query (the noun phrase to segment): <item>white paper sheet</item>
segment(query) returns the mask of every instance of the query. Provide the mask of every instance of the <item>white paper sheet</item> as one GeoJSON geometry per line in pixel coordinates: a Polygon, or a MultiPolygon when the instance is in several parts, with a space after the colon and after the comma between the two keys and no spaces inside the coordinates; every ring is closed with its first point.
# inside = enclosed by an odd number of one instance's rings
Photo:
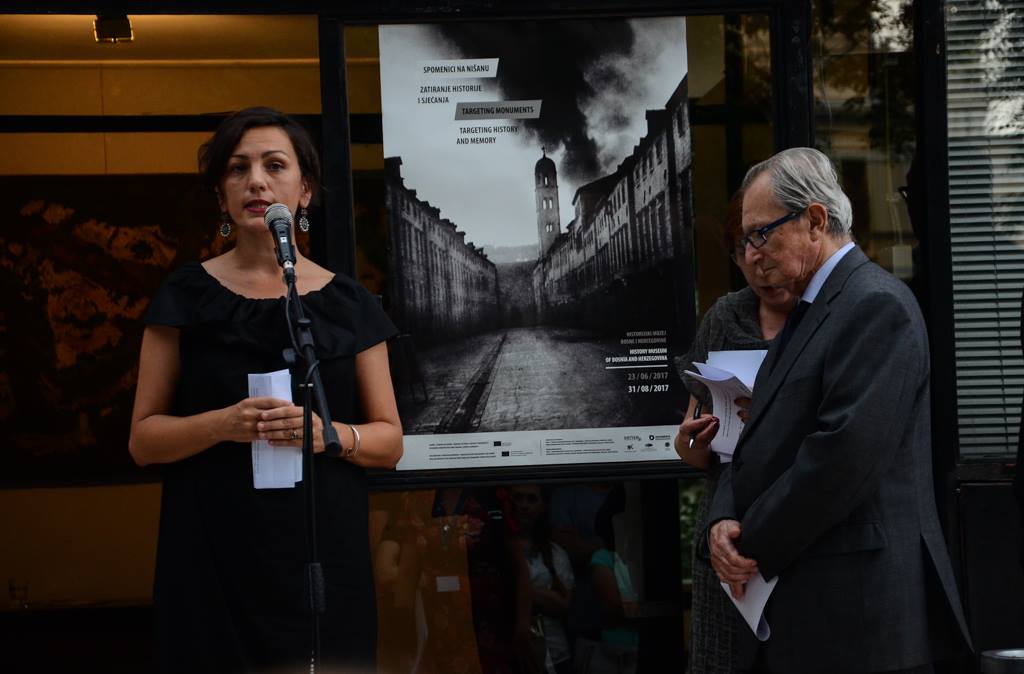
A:
{"type": "Polygon", "coordinates": [[[735,398],[752,396],[750,389],[732,373],[703,363],[694,363],[700,372],[685,371],[686,374],[705,384],[711,394],[715,416],[720,420],[719,430],[711,442],[711,450],[718,454],[723,462],[731,461],[743,424],[738,415],[739,408],[735,402],[735,398]]]}
{"type": "Polygon", "coordinates": [[[460,589],[460,580],[459,576],[436,576],[436,587],[438,593],[453,592],[458,592],[460,589]]]}
{"type": "Polygon", "coordinates": [[[767,354],[767,350],[729,350],[725,351],[708,351],[707,364],[722,370],[731,372],[749,389],[753,391],[757,374],[767,354]]]}
{"type": "Polygon", "coordinates": [[[767,352],[763,350],[749,350],[747,351],[713,351],[708,353],[708,363],[694,363],[699,372],[685,371],[686,374],[705,384],[711,394],[715,415],[720,421],[719,430],[711,444],[711,450],[718,454],[722,462],[730,462],[738,440],[744,426],[738,415],[739,407],[734,401],[741,397],[752,397],[752,388],[758,370],[767,352]]]}
{"type": "MultiPolygon", "coordinates": [[[[251,443],[254,488],[260,489],[275,488],[291,488],[302,479],[302,466],[301,447],[279,447],[271,445],[268,441],[256,440],[251,443]]],[[[290,373],[287,369],[269,373],[254,373],[248,375],[249,397],[272,397],[292,401],[290,373]]]]}
{"type": "Polygon", "coordinates": [[[779,578],[775,577],[766,582],[758,572],[745,586],[743,598],[738,600],[732,596],[729,586],[725,582],[720,583],[722,587],[758,640],[765,641],[770,637],[771,631],[764,614],[766,604],[779,578]]]}

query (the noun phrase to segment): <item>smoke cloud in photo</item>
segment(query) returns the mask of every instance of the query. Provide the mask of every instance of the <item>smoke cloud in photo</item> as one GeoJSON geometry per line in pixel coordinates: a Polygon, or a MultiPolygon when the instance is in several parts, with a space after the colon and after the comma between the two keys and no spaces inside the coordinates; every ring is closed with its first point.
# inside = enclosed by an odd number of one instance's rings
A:
{"type": "Polygon", "coordinates": [[[674,86],[666,92],[664,73],[679,73],[675,85],[687,71],[687,61],[684,37],[680,23],[656,19],[639,19],[628,22],[634,34],[633,46],[629,54],[608,53],[589,65],[586,77],[594,94],[580,104],[591,135],[597,139],[598,161],[602,175],[612,172],[632,150],[646,132],[646,118],[633,102],[654,102],[645,108],[663,107],[674,90],[674,86]]]}
{"type": "Polygon", "coordinates": [[[573,216],[572,198],[578,188],[615,170],[646,133],[646,110],[662,108],[687,71],[684,18],[665,18],[390,25],[380,28],[381,82],[385,156],[401,156],[404,183],[453,222],[475,245],[514,246],[538,243],[533,170],[543,151],[558,168],[560,226],[563,232],[573,216]],[[456,141],[468,123],[454,120],[454,108],[457,101],[542,100],[539,120],[488,120],[480,124],[514,124],[520,133],[499,135],[493,145],[458,145],[456,141]],[[451,79],[447,83],[471,82],[482,86],[481,92],[453,94],[446,104],[426,105],[416,101],[422,84],[447,82],[423,79],[422,64],[439,59],[498,59],[497,78],[451,79]]]}
{"type": "MultiPolygon", "coordinates": [[[[510,100],[543,98],[542,117],[538,120],[527,120],[525,126],[535,133],[540,144],[550,151],[562,147],[564,151],[559,174],[573,183],[585,183],[598,177],[601,169],[598,140],[591,134],[584,110],[599,93],[584,76],[598,63],[612,56],[629,54],[635,42],[634,32],[629,22],[620,20],[579,20],[575,21],[523,22],[497,22],[467,25],[451,24],[439,26],[438,31],[468,59],[484,54],[499,57],[498,81],[504,98],[510,100]]],[[[621,90],[630,89],[620,71],[606,70],[601,85],[621,90]]]]}

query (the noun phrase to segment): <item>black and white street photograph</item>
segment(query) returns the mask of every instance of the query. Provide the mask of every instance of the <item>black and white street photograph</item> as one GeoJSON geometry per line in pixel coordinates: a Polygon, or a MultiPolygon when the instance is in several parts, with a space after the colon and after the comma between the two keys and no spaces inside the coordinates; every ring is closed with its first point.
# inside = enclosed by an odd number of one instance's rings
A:
{"type": "Polygon", "coordinates": [[[404,431],[408,436],[550,430],[654,427],[678,423],[682,385],[670,364],[688,345],[693,332],[692,171],[684,17],[670,18],[380,26],[379,30],[385,163],[391,249],[390,312],[401,333],[392,346],[404,431]]]}

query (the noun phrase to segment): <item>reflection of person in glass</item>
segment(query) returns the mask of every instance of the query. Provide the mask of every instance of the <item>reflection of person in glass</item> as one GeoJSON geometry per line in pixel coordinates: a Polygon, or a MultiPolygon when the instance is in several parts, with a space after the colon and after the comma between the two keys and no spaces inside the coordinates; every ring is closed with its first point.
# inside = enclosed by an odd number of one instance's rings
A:
{"type": "Polygon", "coordinates": [[[582,636],[577,639],[576,670],[584,674],[633,674],[637,671],[640,637],[635,621],[638,613],[639,596],[634,587],[629,568],[617,551],[614,520],[625,508],[625,493],[620,485],[610,493],[595,517],[594,528],[603,545],[592,553],[589,564],[590,577],[598,601],[600,621],[599,642],[582,636]]]}
{"type": "Polygon", "coordinates": [[[565,550],[571,561],[575,577],[575,586],[570,601],[568,621],[570,635],[598,638],[600,627],[599,605],[590,576],[590,560],[593,553],[605,544],[595,531],[596,515],[614,489],[612,484],[605,483],[564,485],[555,488],[552,493],[549,513],[552,526],[552,540],[565,550]]]}
{"type": "Polygon", "coordinates": [[[540,487],[535,485],[522,485],[509,488],[519,532],[512,542],[524,557],[528,583],[520,583],[519,609],[517,613],[517,636],[528,632],[531,618],[539,618],[546,646],[544,662],[536,664],[549,674],[568,674],[572,669],[570,646],[565,626],[574,579],[571,563],[568,554],[558,545],[551,541],[551,528],[547,510],[549,501],[540,487]]]}
{"type": "MultiPolygon", "coordinates": [[[[742,195],[740,191],[731,200],[723,225],[723,241],[730,257],[744,275],[747,287],[719,298],[703,318],[690,350],[678,363],[680,371],[696,371],[694,362],[706,362],[709,351],[767,349],[769,343],[781,329],[797,298],[788,289],[770,284],[755,266],[747,264],[742,243],[741,217],[742,195]]],[[[732,646],[737,626],[734,611],[706,557],[694,553],[692,593],[692,624],[690,670],[695,674],[734,672],[732,646]]],[[[706,529],[709,505],[717,484],[722,465],[708,446],[718,431],[719,421],[713,414],[711,398],[705,385],[681,374],[691,393],[688,411],[675,439],[675,450],[687,463],[706,470],[704,490],[698,508],[694,532],[706,529]],[[698,401],[705,412],[697,418],[693,418],[698,401]]]]}
{"type": "MultiPolygon", "coordinates": [[[[235,233],[234,249],[201,263],[190,262],[168,275],[146,313],[129,451],[139,464],[163,464],[162,508],[154,594],[158,664],[163,671],[224,672],[298,668],[309,662],[311,634],[303,576],[308,540],[303,523],[304,489],[254,489],[251,441],[266,440],[278,447],[300,447],[302,442],[302,408],[287,400],[248,397],[247,374],[286,369],[282,350],[291,345],[284,313],[284,284],[263,214],[272,203],[282,203],[302,221],[320,177],[316,153],[305,130],[287,116],[267,108],[251,108],[228,117],[199,153],[203,179],[216,195],[222,212],[221,234],[235,233]]],[[[299,254],[295,267],[299,290],[312,325],[325,392],[343,448],[341,457],[324,454],[321,418],[313,417],[313,443],[317,488],[317,542],[325,577],[327,611],[320,621],[323,664],[329,668],[373,668],[377,618],[368,541],[366,467],[393,467],[402,453],[401,428],[390,381],[385,340],[396,331],[375,299],[354,281],[320,267],[299,254]]],[[[300,400],[302,365],[292,375],[292,400],[300,400]]]]}
{"type": "Polygon", "coordinates": [[[418,562],[416,532],[411,526],[409,492],[382,492],[372,496],[370,519],[371,546],[374,545],[374,523],[379,525],[379,533],[376,548],[372,547],[378,612],[378,624],[387,625],[387,629],[379,631],[377,647],[379,672],[410,672],[416,659],[417,643],[416,617],[418,578],[418,562]]]}

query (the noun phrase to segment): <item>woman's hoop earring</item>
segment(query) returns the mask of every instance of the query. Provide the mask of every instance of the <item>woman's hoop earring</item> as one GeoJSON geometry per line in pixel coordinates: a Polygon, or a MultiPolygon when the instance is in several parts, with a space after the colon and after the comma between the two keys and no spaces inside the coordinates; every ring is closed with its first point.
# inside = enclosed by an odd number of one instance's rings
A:
{"type": "Polygon", "coordinates": [[[310,227],[310,223],[307,216],[307,211],[305,207],[300,207],[299,212],[299,218],[298,225],[300,230],[305,233],[309,231],[310,227]]]}
{"type": "Polygon", "coordinates": [[[232,222],[229,214],[225,211],[221,213],[222,218],[219,230],[219,235],[225,238],[230,236],[232,229],[232,222]]]}

